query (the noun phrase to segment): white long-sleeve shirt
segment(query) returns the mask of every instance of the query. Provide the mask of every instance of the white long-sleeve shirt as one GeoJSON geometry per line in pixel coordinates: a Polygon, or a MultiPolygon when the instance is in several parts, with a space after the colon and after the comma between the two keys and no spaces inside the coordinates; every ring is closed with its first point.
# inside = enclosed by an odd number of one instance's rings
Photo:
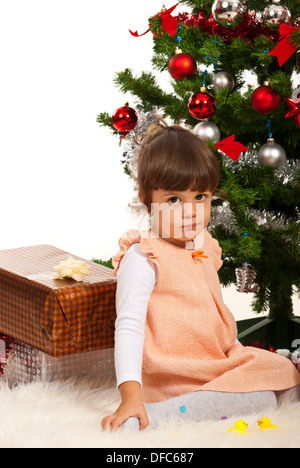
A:
{"type": "Polygon", "coordinates": [[[131,246],[123,257],[117,272],[117,314],[115,338],[115,362],[117,381],[117,386],[127,381],[138,381],[142,386],[142,369],[145,326],[148,304],[152,292],[156,284],[158,272],[156,266],[149,260],[148,255],[142,252],[140,248],[140,244],[136,243],[131,246]]]}
{"type": "Polygon", "coordinates": [[[117,382],[118,387],[123,383],[127,381],[138,381],[142,386],[142,376],[143,354],[145,331],[145,325],[149,300],[158,278],[158,270],[155,264],[149,259],[148,255],[141,251],[140,244],[136,243],[131,246],[123,257],[117,272],[117,315],[115,337],[115,363],[117,382]]]}

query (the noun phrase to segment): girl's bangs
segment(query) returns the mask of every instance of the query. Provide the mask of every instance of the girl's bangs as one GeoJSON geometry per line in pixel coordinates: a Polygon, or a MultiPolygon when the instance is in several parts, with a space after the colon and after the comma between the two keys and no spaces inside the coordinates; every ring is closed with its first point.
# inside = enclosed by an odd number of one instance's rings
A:
{"type": "Polygon", "coordinates": [[[219,183],[219,170],[218,161],[215,159],[205,157],[203,154],[199,154],[199,151],[195,152],[188,151],[187,153],[186,148],[181,152],[180,145],[178,147],[173,149],[172,156],[167,163],[159,167],[160,170],[155,174],[152,180],[155,181],[155,188],[159,188],[168,191],[181,191],[190,190],[194,192],[213,192],[217,187],[219,183]]]}

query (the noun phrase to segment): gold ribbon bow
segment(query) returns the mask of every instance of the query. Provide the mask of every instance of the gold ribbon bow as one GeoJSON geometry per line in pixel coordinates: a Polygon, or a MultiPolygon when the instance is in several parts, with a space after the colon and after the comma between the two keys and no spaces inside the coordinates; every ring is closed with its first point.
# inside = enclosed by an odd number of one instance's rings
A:
{"type": "Polygon", "coordinates": [[[84,262],[79,260],[76,260],[70,256],[67,260],[62,262],[54,268],[56,272],[53,279],[58,279],[71,278],[78,282],[83,282],[83,276],[90,276],[90,271],[91,267],[84,262]]]}

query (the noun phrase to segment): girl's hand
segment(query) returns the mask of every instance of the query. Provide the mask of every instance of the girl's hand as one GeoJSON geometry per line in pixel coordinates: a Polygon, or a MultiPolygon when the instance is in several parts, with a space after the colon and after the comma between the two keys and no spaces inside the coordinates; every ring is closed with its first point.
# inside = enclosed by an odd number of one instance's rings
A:
{"type": "Polygon", "coordinates": [[[142,402],[132,401],[123,401],[119,407],[113,415],[105,417],[102,421],[101,425],[103,430],[111,429],[113,432],[117,431],[122,424],[127,421],[130,417],[134,417],[139,419],[140,423],[140,431],[143,431],[149,425],[149,421],[147,413],[144,406],[142,402]]]}
{"type": "Polygon", "coordinates": [[[102,426],[103,430],[110,429],[115,432],[122,424],[132,417],[139,419],[140,423],[140,431],[144,430],[149,424],[148,416],[144,406],[142,402],[141,391],[141,386],[138,382],[132,381],[122,383],[119,388],[121,395],[122,399],[122,403],[113,415],[105,417],[102,422],[102,426]]]}

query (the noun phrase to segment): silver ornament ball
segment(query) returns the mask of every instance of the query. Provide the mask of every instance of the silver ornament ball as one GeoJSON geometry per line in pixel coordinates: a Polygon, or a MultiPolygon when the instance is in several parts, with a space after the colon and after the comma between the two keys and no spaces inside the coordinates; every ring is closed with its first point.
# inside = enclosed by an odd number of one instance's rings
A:
{"type": "Polygon", "coordinates": [[[278,168],[279,167],[286,162],[287,156],[286,158],[286,153],[283,147],[275,142],[274,139],[269,139],[267,144],[261,147],[258,153],[258,160],[260,164],[266,166],[270,166],[274,168],[278,168]]]}
{"type": "Polygon", "coordinates": [[[220,0],[215,0],[215,1],[212,7],[212,12],[215,20],[222,26],[226,28],[234,28],[241,24],[243,17],[244,12],[246,11],[246,7],[244,2],[236,0],[226,0],[228,1],[220,0]]]}
{"type": "Polygon", "coordinates": [[[287,7],[274,3],[265,8],[262,15],[265,24],[272,30],[279,30],[280,25],[283,24],[288,24],[291,22],[291,18],[292,18],[291,14],[287,7]]]}
{"type": "Polygon", "coordinates": [[[218,143],[220,140],[220,131],[218,127],[213,123],[209,121],[203,121],[196,125],[193,130],[194,134],[198,136],[201,140],[207,142],[208,138],[209,139],[213,140],[214,143],[218,143]]]}
{"type": "Polygon", "coordinates": [[[233,78],[229,73],[225,72],[222,71],[217,73],[213,76],[212,83],[215,89],[219,90],[223,88],[227,88],[231,91],[233,90],[235,86],[235,82],[233,78]]]}

